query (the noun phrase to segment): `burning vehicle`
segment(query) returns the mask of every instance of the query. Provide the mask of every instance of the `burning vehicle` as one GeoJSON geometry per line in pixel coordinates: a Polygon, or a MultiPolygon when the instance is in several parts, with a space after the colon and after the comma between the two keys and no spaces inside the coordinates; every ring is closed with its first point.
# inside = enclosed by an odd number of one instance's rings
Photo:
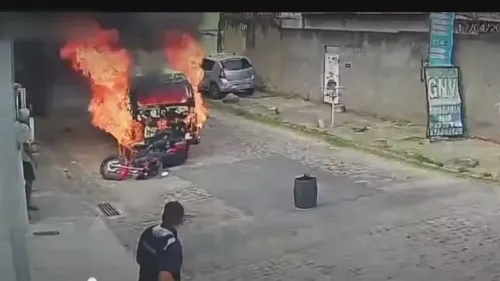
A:
{"type": "Polygon", "coordinates": [[[131,149],[123,146],[121,155],[112,155],[103,160],[100,167],[100,172],[103,178],[110,180],[119,180],[127,178],[131,174],[143,178],[158,175],[163,168],[183,164],[187,159],[190,146],[200,142],[199,129],[196,122],[197,118],[195,107],[196,103],[193,88],[183,73],[166,68],[156,72],[144,73],[137,67],[132,80],[129,96],[132,116],[143,128],[143,142],[136,143],[131,149]]]}
{"type": "Polygon", "coordinates": [[[205,54],[198,40],[186,32],[175,30],[165,32],[163,52],[165,61],[169,68],[154,72],[142,73],[137,67],[134,72],[133,55],[121,45],[118,32],[114,29],[102,29],[98,23],[85,25],[85,32],[74,32],[67,42],[61,49],[60,56],[71,63],[72,68],[79,72],[89,80],[92,92],[92,98],[88,107],[94,126],[110,134],[117,140],[119,147],[119,155],[110,155],[101,164],[101,174],[105,179],[118,180],[125,179],[131,174],[144,178],[157,174],[162,167],[183,163],[187,158],[190,145],[199,143],[200,137],[199,133],[207,119],[208,112],[201,94],[198,90],[204,75],[201,65],[205,54]]]}
{"type": "Polygon", "coordinates": [[[151,138],[155,136],[158,131],[167,130],[172,130],[185,137],[189,144],[198,144],[200,140],[199,133],[200,128],[197,124],[196,102],[193,89],[186,76],[181,72],[175,71],[168,68],[165,68],[158,72],[144,74],[139,70],[136,71],[132,81],[132,86],[130,92],[130,101],[132,117],[142,125],[144,129],[143,135],[146,142],[151,138]]]}

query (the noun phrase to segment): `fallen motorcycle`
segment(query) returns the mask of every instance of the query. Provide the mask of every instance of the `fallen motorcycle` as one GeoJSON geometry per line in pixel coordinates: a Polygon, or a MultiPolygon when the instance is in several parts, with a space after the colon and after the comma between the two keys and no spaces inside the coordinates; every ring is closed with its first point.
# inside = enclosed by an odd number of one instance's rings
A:
{"type": "Polygon", "coordinates": [[[118,181],[127,179],[135,176],[136,179],[145,179],[161,175],[164,168],[183,164],[187,160],[189,148],[189,144],[184,136],[168,131],[162,131],[151,138],[144,144],[135,145],[132,155],[128,157],[121,155],[110,155],[103,160],[100,166],[100,172],[102,177],[106,180],[113,180],[118,181]]]}

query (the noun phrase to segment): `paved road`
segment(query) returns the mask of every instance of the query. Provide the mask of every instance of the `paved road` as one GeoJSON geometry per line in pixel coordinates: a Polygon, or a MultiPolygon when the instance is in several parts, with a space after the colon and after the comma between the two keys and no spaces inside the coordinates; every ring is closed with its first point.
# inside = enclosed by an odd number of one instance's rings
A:
{"type": "Polygon", "coordinates": [[[493,186],[445,177],[431,172],[414,169],[399,163],[390,162],[349,150],[334,148],[320,142],[295,135],[289,132],[260,125],[222,112],[212,111],[212,117],[206,126],[201,144],[192,149],[190,161],[184,166],[173,169],[169,177],[144,181],[106,182],[99,179],[98,164],[113,148],[113,144],[97,132],[88,129],[87,125],[68,120],[73,128],[64,130],[52,122],[44,137],[48,142],[44,149],[49,152],[56,168],[67,175],[62,180],[76,182],[65,192],[77,194],[88,203],[111,202],[123,215],[108,219],[108,224],[126,248],[133,252],[140,231],[157,220],[164,200],[181,200],[187,207],[190,220],[180,229],[185,245],[185,271],[187,280],[440,280],[500,280],[500,268],[497,256],[500,227],[498,220],[498,191],[493,186]],[[316,210],[298,211],[293,208],[292,194],[293,178],[305,171],[316,175],[320,184],[319,206],[316,210]]]}

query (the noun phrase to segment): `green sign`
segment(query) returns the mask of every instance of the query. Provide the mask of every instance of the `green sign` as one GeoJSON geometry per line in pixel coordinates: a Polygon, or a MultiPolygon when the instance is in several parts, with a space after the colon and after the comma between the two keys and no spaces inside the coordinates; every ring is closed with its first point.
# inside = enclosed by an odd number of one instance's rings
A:
{"type": "Polygon", "coordinates": [[[449,67],[425,67],[425,73],[426,91],[428,103],[428,134],[429,138],[464,137],[464,130],[462,108],[462,99],[459,84],[459,71],[458,67],[451,66],[449,67]]]}

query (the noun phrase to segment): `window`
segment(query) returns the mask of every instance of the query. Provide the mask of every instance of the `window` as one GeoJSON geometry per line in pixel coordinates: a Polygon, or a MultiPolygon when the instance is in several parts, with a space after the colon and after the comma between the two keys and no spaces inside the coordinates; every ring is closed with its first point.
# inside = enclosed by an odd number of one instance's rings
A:
{"type": "Polygon", "coordinates": [[[248,60],[244,58],[240,58],[242,59],[233,59],[225,60],[221,62],[222,65],[225,70],[241,70],[251,68],[252,66],[248,60]]]}
{"type": "Polygon", "coordinates": [[[202,63],[202,69],[205,71],[209,71],[213,69],[215,62],[211,60],[205,59],[204,59],[202,63]]]}
{"type": "Polygon", "coordinates": [[[165,77],[161,75],[146,75],[136,79],[133,87],[131,93],[134,100],[132,103],[136,102],[138,106],[160,105],[171,104],[178,104],[185,103],[189,97],[190,93],[185,82],[176,82],[165,79],[165,77]]]}

